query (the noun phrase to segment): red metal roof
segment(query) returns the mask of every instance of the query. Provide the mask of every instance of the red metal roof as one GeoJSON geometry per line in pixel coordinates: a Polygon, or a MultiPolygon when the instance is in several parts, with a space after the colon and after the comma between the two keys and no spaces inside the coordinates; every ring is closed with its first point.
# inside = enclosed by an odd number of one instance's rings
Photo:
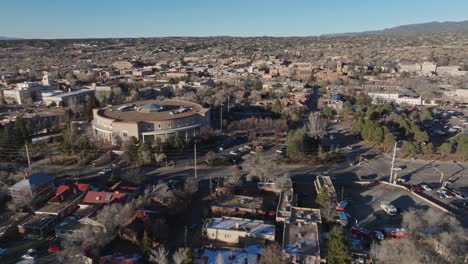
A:
{"type": "Polygon", "coordinates": [[[124,193],[115,192],[95,191],[88,191],[84,198],[83,199],[82,203],[97,204],[108,204],[117,201],[122,201],[126,199],[128,194],[124,193]]]}

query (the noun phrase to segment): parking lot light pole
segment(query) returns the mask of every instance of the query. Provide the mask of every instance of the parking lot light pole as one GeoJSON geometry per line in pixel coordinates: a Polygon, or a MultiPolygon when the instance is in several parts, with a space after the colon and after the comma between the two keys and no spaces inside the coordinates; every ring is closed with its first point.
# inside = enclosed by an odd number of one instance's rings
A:
{"type": "Polygon", "coordinates": [[[390,175],[389,179],[389,183],[392,183],[393,181],[393,176],[394,168],[396,153],[397,146],[397,142],[396,141],[394,147],[393,151],[393,155],[392,159],[390,175]]]}

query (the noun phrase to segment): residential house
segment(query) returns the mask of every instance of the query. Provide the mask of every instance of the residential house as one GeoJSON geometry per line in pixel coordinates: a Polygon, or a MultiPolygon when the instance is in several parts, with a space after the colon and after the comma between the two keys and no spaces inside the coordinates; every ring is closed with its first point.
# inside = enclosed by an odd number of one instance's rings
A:
{"type": "Polygon", "coordinates": [[[43,173],[37,173],[31,175],[25,179],[22,180],[17,183],[9,188],[9,191],[12,198],[13,202],[20,204],[23,203],[29,204],[30,202],[34,207],[45,201],[53,194],[54,186],[53,178],[50,176],[43,173]]]}
{"type": "Polygon", "coordinates": [[[82,204],[110,204],[116,202],[124,203],[127,199],[129,194],[125,193],[118,192],[102,191],[88,191],[82,201],[82,204]]]}
{"type": "Polygon", "coordinates": [[[161,232],[160,228],[160,224],[158,220],[160,220],[160,213],[156,211],[146,210],[141,209],[136,211],[126,224],[121,228],[119,232],[121,237],[126,239],[136,244],[138,244],[143,237],[145,231],[152,240],[156,240],[156,236],[161,232]]]}
{"type": "Polygon", "coordinates": [[[57,188],[55,196],[49,200],[45,206],[35,211],[35,215],[39,215],[43,214],[48,215],[55,215],[58,220],[62,219],[70,214],[76,210],[79,206],[79,204],[89,188],[86,184],[75,183],[71,185],[62,185],[57,188]]]}

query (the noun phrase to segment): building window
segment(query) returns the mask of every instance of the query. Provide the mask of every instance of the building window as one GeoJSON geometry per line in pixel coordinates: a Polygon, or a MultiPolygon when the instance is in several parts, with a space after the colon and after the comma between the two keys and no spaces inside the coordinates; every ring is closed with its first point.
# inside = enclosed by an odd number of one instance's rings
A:
{"type": "Polygon", "coordinates": [[[177,127],[180,127],[181,126],[181,122],[179,121],[177,121],[177,127]]]}
{"type": "Polygon", "coordinates": [[[161,129],[161,124],[158,124],[158,129],[161,129]]]}
{"type": "Polygon", "coordinates": [[[128,135],[129,134],[125,131],[124,132],[123,130],[122,135],[125,139],[128,135]]]}
{"type": "Polygon", "coordinates": [[[168,125],[169,128],[171,128],[171,122],[169,122],[168,125]]]}

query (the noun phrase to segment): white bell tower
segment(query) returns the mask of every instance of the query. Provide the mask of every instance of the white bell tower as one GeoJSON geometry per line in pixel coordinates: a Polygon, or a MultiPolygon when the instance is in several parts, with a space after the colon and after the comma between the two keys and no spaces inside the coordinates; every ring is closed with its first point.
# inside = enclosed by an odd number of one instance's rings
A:
{"type": "Polygon", "coordinates": [[[48,73],[47,71],[43,71],[42,74],[43,74],[42,81],[42,85],[45,86],[50,86],[49,82],[48,73]]]}

